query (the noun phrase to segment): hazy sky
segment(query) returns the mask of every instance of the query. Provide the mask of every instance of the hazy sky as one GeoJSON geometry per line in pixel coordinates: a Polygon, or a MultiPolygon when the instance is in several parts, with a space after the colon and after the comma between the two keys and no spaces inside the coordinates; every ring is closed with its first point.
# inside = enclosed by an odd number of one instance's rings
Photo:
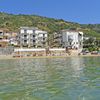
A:
{"type": "Polygon", "coordinates": [[[11,13],[16,14],[35,14],[37,15],[50,17],[54,18],[63,19],[67,21],[69,21],[81,23],[100,23],[100,0],[0,0],[0,11],[3,12],[11,13]]]}

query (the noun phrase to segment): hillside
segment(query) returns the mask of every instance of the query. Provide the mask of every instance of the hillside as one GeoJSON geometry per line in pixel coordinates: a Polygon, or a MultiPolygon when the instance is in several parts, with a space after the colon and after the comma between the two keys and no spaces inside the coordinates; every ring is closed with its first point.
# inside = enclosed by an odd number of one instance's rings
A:
{"type": "Polygon", "coordinates": [[[49,32],[49,34],[53,34],[51,33],[56,32],[63,29],[77,29],[82,31],[86,34],[85,35],[97,37],[99,40],[100,38],[100,24],[79,24],[77,23],[64,21],[63,19],[57,19],[44,17],[35,15],[24,15],[22,14],[16,15],[4,13],[0,13],[0,28],[6,29],[10,30],[8,31],[18,32],[20,27],[22,26],[37,27],[41,29],[49,32]]]}

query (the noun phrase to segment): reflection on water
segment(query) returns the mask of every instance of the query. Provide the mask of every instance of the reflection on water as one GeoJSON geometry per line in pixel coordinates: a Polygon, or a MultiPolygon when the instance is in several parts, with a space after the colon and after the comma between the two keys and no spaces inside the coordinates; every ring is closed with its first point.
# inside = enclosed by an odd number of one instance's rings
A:
{"type": "Polygon", "coordinates": [[[69,57],[69,58],[40,59],[26,59],[6,60],[0,60],[0,100],[99,100],[100,96],[99,97],[100,89],[100,66],[99,57],[92,58],[86,57],[88,58],[80,58],[78,57],[74,58],[69,57]]]}

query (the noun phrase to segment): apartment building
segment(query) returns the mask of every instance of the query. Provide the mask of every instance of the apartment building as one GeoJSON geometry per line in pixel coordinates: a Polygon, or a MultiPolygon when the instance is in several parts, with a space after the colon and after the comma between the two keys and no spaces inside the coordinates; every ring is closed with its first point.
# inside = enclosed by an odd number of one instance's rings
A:
{"type": "Polygon", "coordinates": [[[18,38],[19,36],[18,40],[20,47],[32,47],[37,48],[41,47],[42,48],[46,46],[47,40],[47,32],[45,31],[39,30],[38,28],[32,27],[22,27],[21,26],[19,35],[18,38]]]}
{"type": "Polygon", "coordinates": [[[0,47],[5,47],[9,44],[9,40],[5,34],[3,30],[0,30],[0,47]]]}
{"type": "Polygon", "coordinates": [[[61,47],[75,49],[82,49],[83,47],[83,32],[74,30],[69,30],[66,29],[62,30],[59,32],[55,34],[54,35],[54,41],[58,42],[61,47]]]}
{"type": "Polygon", "coordinates": [[[79,49],[83,48],[83,32],[74,30],[63,30],[61,31],[62,37],[62,46],[64,47],[68,47],[74,49],[79,49]]]}

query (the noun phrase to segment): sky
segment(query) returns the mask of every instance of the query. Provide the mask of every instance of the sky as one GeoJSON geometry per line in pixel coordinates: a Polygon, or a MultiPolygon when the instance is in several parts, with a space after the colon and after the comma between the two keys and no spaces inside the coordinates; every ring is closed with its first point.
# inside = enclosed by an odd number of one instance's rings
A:
{"type": "Polygon", "coordinates": [[[0,12],[4,12],[14,14],[33,14],[47,17],[59,19],[63,19],[67,21],[76,22],[83,24],[96,24],[100,23],[100,0],[0,0],[0,12]]]}

